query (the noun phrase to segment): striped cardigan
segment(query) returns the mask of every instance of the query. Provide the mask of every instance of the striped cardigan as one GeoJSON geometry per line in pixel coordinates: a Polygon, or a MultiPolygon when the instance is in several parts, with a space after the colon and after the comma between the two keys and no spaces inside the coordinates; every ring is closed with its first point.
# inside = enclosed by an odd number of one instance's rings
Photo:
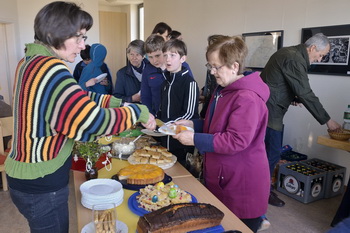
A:
{"type": "Polygon", "coordinates": [[[12,149],[5,164],[7,173],[10,177],[22,179],[35,179],[53,173],[66,161],[70,154],[75,140],[80,141],[91,141],[96,140],[98,136],[116,134],[129,128],[137,122],[148,122],[148,111],[145,106],[133,104],[119,108],[121,101],[113,96],[83,91],[72,76],[64,62],[50,55],[45,46],[31,43],[26,54],[30,53],[32,48],[41,51],[39,55],[27,56],[19,62],[16,72],[13,106],[14,112],[14,129],[12,149]]]}

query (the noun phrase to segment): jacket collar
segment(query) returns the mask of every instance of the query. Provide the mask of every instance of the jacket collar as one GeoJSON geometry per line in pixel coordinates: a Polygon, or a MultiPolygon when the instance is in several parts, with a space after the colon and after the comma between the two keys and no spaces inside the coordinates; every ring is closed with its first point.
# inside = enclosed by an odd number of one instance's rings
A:
{"type": "Polygon", "coordinates": [[[304,44],[300,44],[296,46],[297,50],[300,52],[302,57],[304,58],[307,65],[307,69],[309,69],[311,65],[310,62],[309,56],[307,52],[306,46],[304,44]]]}

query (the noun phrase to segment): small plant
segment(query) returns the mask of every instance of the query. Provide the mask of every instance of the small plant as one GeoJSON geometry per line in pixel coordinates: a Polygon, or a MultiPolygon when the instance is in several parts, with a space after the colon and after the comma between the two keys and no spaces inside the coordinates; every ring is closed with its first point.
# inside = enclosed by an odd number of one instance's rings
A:
{"type": "Polygon", "coordinates": [[[101,154],[105,152],[105,151],[101,149],[101,147],[98,143],[97,141],[89,142],[82,142],[76,141],[74,147],[73,151],[79,156],[83,158],[87,161],[90,160],[93,165],[95,165],[99,158],[101,154]]]}

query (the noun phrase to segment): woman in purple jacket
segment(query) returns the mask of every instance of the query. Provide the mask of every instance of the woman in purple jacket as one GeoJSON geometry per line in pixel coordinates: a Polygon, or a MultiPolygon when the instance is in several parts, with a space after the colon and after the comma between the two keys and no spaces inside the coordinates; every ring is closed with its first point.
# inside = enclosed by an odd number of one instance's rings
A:
{"type": "Polygon", "coordinates": [[[182,120],[174,123],[194,127],[195,133],[188,131],[184,131],[172,137],[178,139],[183,145],[194,145],[205,156],[204,163],[204,177],[206,187],[219,199],[255,233],[261,224],[261,217],[267,210],[270,184],[269,169],[265,148],[264,139],[268,116],[268,111],[266,105],[269,95],[269,88],[261,79],[257,72],[244,72],[244,63],[247,53],[246,43],[239,37],[230,37],[224,36],[208,46],[206,54],[208,70],[215,76],[218,85],[211,100],[204,120],[182,120]]]}

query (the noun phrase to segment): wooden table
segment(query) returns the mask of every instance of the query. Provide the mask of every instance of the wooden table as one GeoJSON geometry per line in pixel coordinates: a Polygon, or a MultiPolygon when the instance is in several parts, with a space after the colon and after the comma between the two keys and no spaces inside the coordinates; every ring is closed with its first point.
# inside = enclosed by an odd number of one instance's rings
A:
{"type": "MultiPolygon", "coordinates": [[[[165,170],[166,173],[173,178],[173,182],[178,185],[180,188],[189,192],[197,198],[198,202],[209,203],[214,205],[222,211],[225,215],[222,224],[225,230],[239,230],[243,233],[251,233],[252,231],[239,219],[221,202],[195,178],[180,164],[176,163],[173,167],[165,170]]],[[[85,225],[92,221],[92,211],[86,208],[81,205],[81,200],[80,185],[86,181],[85,178],[84,172],[77,171],[73,171],[74,182],[77,211],[77,219],[78,231],[80,232],[85,225]]],[[[138,216],[130,211],[127,202],[128,199],[135,191],[124,189],[124,200],[122,204],[117,207],[117,211],[118,219],[126,224],[130,233],[136,232],[136,227],[139,216],[138,216]]],[[[99,170],[99,178],[109,178],[123,167],[128,165],[128,162],[114,159],[112,161],[112,170],[108,172],[105,168],[99,170]]]]}
{"type": "MultiPolygon", "coordinates": [[[[350,178],[348,182],[347,188],[343,196],[342,201],[339,207],[335,216],[332,221],[331,226],[334,226],[345,218],[350,217],[349,204],[350,206],[350,188],[349,190],[350,184],[350,178]]],[[[344,150],[350,152],[350,142],[349,140],[345,141],[336,140],[331,138],[327,135],[321,135],[323,136],[318,136],[317,143],[326,146],[338,149],[344,150]]]]}
{"type": "Polygon", "coordinates": [[[318,136],[317,143],[323,145],[334,148],[344,150],[350,152],[350,142],[349,140],[345,141],[336,140],[331,138],[327,135],[321,135],[323,136],[318,136]]]}

